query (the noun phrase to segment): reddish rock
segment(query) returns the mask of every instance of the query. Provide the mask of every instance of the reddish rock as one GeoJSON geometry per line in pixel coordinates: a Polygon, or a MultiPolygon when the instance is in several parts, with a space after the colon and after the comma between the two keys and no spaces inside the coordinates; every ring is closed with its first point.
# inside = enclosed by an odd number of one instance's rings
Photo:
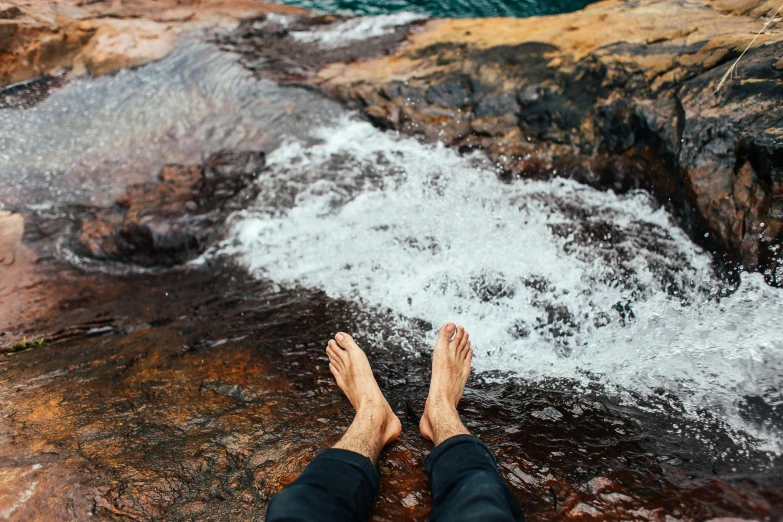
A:
{"type": "Polygon", "coordinates": [[[130,186],[113,208],[95,210],[92,217],[82,221],[78,243],[84,253],[98,259],[110,259],[148,265],[173,265],[189,260],[201,253],[209,243],[219,237],[221,225],[229,213],[239,207],[231,204],[232,199],[241,198],[244,202],[253,195],[252,183],[264,167],[264,152],[221,152],[211,156],[203,165],[167,165],[161,171],[158,182],[130,186]]]}
{"type": "Polygon", "coordinates": [[[245,0],[215,0],[184,3],[176,0],[136,0],[132,2],[88,2],[77,0],[20,0],[12,5],[0,3],[0,87],[46,75],[55,75],[65,72],[78,75],[88,72],[93,75],[107,74],[122,68],[136,66],[160,59],[172,51],[174,39],[185,32],[216,28],[232,27],[242,20],[273,12],[290,14],[305,13],[305,10],[291,6],[245,0]]]}
{"type": "Polygon", "coordinates": [[[8,20],[16,18],[22,14],[22,11],[17,6],[9,4],[3,3],[0,6],[0,19],[8,20]]]}

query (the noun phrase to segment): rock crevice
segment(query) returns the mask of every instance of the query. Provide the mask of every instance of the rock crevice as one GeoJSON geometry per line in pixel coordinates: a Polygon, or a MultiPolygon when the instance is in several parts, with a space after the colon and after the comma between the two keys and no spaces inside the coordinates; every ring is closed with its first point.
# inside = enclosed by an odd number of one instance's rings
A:
{"type": "Polygon", "coordinates": [[[159,181],[129,186],[127,192],[110,208],[93,210],[90,215],[82,220],[77,242],[80,251],[94,258],[131,262],[147,266],[169,266],[188,261],[203,252],[208,245],[219,237],[222,224],[230,212],[244,208],[255,196],[253,182],[264,168],[265,156],[263,152],[232,152],[224,151],[212,155],[203,165],[167,165],[161,171],[159,181]]]}

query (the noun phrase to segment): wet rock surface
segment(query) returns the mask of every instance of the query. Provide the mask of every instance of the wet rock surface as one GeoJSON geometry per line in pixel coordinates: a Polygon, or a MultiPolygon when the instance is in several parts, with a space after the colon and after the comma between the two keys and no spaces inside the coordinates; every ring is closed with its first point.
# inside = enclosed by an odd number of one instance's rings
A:
{"type": "MultiPolygon", "coordinates": [[[[231,28],[240,20],[258,16],[263,13],[304,13],[304,10],[289,6],[242,0],[201,2],[164,0],[136,0],[128,2],[116,2],[68,0],[55,0],[42,2],[35,0],[21,0],[12,4],[4,3],[0,6],[0,87],[44,76],[67,72],[74,75],[87,73],[97,76],[159,60],[171,52],[176,37],[189,31],[231,28]]],[[[0,101],[4,94],[0,90],[0,101]]]]}
{"type": "Polygon", "coordinates": [[[158,182],[132,185],[113,207],[94,211],[93,216],[82,220],[78,244],[82,251],[94,258],[127,261],[149,266],[160,265],[169,266],[185,262],[200,254],[208,245],[219,237],[222,224],[230,212],[245,207],[255,194],[252,184],[264,168],[265,156],[263,152],[232,152],[224,151],[211,155],[203,165],[168,165],[163,168],[158,182]]]}
{"type": "Polygon", "coordinates": [[[60,87],[66,84],[67,80],[64,75],[53,76],[49,75],[44,76],[28,81],[0,90],[0,109],[11,108],[29,108],[33,107],[45,99],[51,91],[60,87]]]}
{"type": "MultiPolygon", "coordinates": [[[[773,67],[783,53],[780,32],[767,32],[743,58],[740,75],[714,92],[723,75],[761,27],[775,4],[753,6],[740,2],[709,3],[647,2],[632,5],[621,2],[602,2],[579,12],[545,19],[443,20],[412,28],[406,43],[387,56],[351,62],[339,53],[310,81],[331,95],[361,109],[378,126],[415,134],[465,150],[484,149],[509,176],[541,178],[557,175],[621,192],[642,188],[650,191],[674,213],[696,241],[748,269],[762,271],[771,284],[780,284],[781,216],[781,133],[781,73],[773,67]]],[[[266,31],[248,22],[230,38],[234,49],[252,58],[271,41],[285,42],[289,34],[266,31]]],[[[265,67],[285,79],[286,59],[279,58],[265,67]]],[[[285,53],[285,46],[277,44],[276,54],[285,53]]]]}
{"type": "MultiPolygon", "coordinates": [[[[378,381],[403,423],[403,435],[380,459],[381,489],[372,520],[425,520],[431,503],[421,463],[430,448],[416,429],[428,387],[430,345],[408,349],[404,330],[390,331],[387,311],[371,310],[296,286],[286,288],[254,277],[225,258],[211,258],[199,267],[170,267],[191,259],[218,237],[226,214],[245,205],[264,160],[259,152],[223,152],[198,165],[167,165],[157,182],[133,185],[111,208],[68,207],[0,216],[0,518],[15,520],[262,520],[270,497],[291,481],[318,452],[336,442],[352,418],[350,405],[333,382],[323,350],[327,339],[338,330],[360,331],[378,381]]],[[[721,94],[736,110],[737,120],[707,95],[746,40],[728,37],[704,46],[672,26],[660,40],[603,46],[603,39],[584,47],[584,31],[592,31],[604,13],[599,8],[575,26],[577,18],[559,17],[549,37],[524,30],[529,21],[499,22],[454,21],[396,27],[358,50],[328,48],[305,39],[294,45],[291,32],[322,31],[347,20],[339,17],[304,17],[287,28],[273,17],[254,20],[237,30],[243,43],[225,40],[260,74],[299,84],[317,83],[338,98],[358,106],[379,125],[438,139],[462,149],[485,148],[511,175],[548,176],[551,169],[617,191],[647,186],[677,211],[686,226],[734,242],[763,267],[774,266],[776,180],[780,166],[774,89],[779,73],[765,65],[778,44],[771,38],[747,55],[744,70],[763,81],[731,83],[721,94]],[[753,235],[763,218],[768,239],[759,242],[753,235]],[[283,52],[314,53],[310,63],[283,52]],[[366,60],[360,64],[327,64],[338,61],[366,60]]],[[[775,520],[783,505],[780,458],[736,445],[717,425],[707,445],[702,431],[673,428],[682,418],[622,406],[598,387],[586,393],[563,382],[529,384],[498,373],[470,380],[461,411],[467,426],[495,451],[502,472],[532,520],[707,520],[723,517],[775,520]]],[[[57,85],[49,79],[3,91],[0,101],[10,108],[32,107],[57,85]]],[[[700,7],[699,15],[754,27],[763,12],[736,11],[726,3],[700,7]]],[[[198,6],[154,11],[160,25],[199,20],[198,6]]],[[[491,296],[503,290],[480,287],[474,292],[491,296]]],[[[554,307],[548,321],[558,324],[560,311],[554,307]]],[[[416,324],[415,328],[432,330],[438,325],[416,324]]]]}
{"type": "Polygon", "coordinates": [[[303,14],[297,16],[285,17],[270,15],[263,15],[240,25],[236,30],[227,35],[219,35],[216,40],[230,50],[241,50],[244,66],[265,78],[271,78],[282,83],[307,86],[318,80],[318,73],[324,67],[337,61],[349,63],[387,55],[406,41],[407,36],[421,24],[423,20],[402,19],[399,24],[389,21],[387,26],[381,22],[362,22],[361,18],[336,15],[303,14]],[[358,32],[354,37],[350,32],[358,32]]]}
{"type": "MultiPolygon", "coordinates": [[[[361,338],[381,386],[404,425],[402,438],[388,448],[380,461],[381,489],[371,520],[424,520],[431,504],[421,464],[430,444],[419,436],[417,426],[428,387],[430,346],[411,352],[400,347],[405,331],[384,332],[383,314],[362,312],[352,304],[299,288],[283,289],[269,282],[255,280],[223,258],[198,269],[173,269],[163,273],[131,276],[79,273],[64,265],[40,262],[37,285],[55,311],[21,326],[32,339],[45,331],[68,331],[68,335],[0,357],[0,479],[5,493],[0,499],[0,513],[9,520],[82,520],[89,515],[102,520],[262,520],[269,499],[293,479],[320,450],[336,442],[351,420],[351,408],[329,374],[323,345],[337,329],[355,330],[371,324],[389,340],[381,346],[361,338]]],[[[470,381],[461,410],[467,426],[496,452],[501,471],[532,519],[663,520],[667,518],[704,520],[725,515],[759,519],[774,515],[782,503],[780,478],[773,469],[754,469],[740,456],[718,457],[694,439],[668,433],[670,421],[618,406],[600,395],[539,387],[490,378],[470,381]]],[[[5,323],[3,333],[21,325],[5,323]]],[[[35,249],[50,239],[28,245],[35,249]]]]}

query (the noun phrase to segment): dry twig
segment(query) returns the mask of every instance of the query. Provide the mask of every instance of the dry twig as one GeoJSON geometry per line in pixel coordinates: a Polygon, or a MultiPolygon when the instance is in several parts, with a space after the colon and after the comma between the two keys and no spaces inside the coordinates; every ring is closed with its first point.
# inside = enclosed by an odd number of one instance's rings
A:
{"type": "Polygon", "coordinates": [[[783,3],[772,15],[767,21],[760,31],[756,35],[741,54],[724,75],[716,88],[714,92],[717,93],[729,77],[736,72],[736,69],[739,62],[745,54],[752,46],[756,40],[767,28],[773,21],[776,21],[776,17],[781,10],[783,10],[783,3]]]}

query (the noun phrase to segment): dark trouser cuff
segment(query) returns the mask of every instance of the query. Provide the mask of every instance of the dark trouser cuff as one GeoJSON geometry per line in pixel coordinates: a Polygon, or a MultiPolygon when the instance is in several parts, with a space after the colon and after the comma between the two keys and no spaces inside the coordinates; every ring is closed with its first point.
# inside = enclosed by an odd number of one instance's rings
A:
{"type": "Polygon", "coordinates": [[[523,511],[513,493],[499,473],[496,460],[485,444],[475,436],[467,435],[459,435],[450,438],[438,445],[425,459],[425,470],[432,489],[433,501],[430,517],[431,522],[521,522],[525,520],[523,511]]]}
{"type": "Polygon", "coordinates": [[[266,522],[362,522],[366,519],[379,488],[379,474],[370,459],[362,455],[348,450],[331,448],[324,451],[315,457],[296,480],[273,498],[269,506],[266,518],[266,522]]]}
{"type": "Polygon", "coordinates": [[[489,456],[497,468],[496,462],[492,453],[484,443],[478,438],[472,435],[463,434],[454,436],[444,441],[433,449],[433,451],[426,457],[424,463],[425,471],[429,477],[433,468],[440,457],[444,455],[446,452],[455,447],[464,444],[471,444],[480,446],[489,456]]]}
{"type": "Polygon", "coordinates": [[[375,466],[368,457],[352,451],[343,449],[330,448],[323,451],[313,459],[312,463],[318,460],[334,460],[348,464],[358,470],[367,481],[372,489],[372,493],[373,499],[379,489],[380,480],[378,472],[375,466]]]}

